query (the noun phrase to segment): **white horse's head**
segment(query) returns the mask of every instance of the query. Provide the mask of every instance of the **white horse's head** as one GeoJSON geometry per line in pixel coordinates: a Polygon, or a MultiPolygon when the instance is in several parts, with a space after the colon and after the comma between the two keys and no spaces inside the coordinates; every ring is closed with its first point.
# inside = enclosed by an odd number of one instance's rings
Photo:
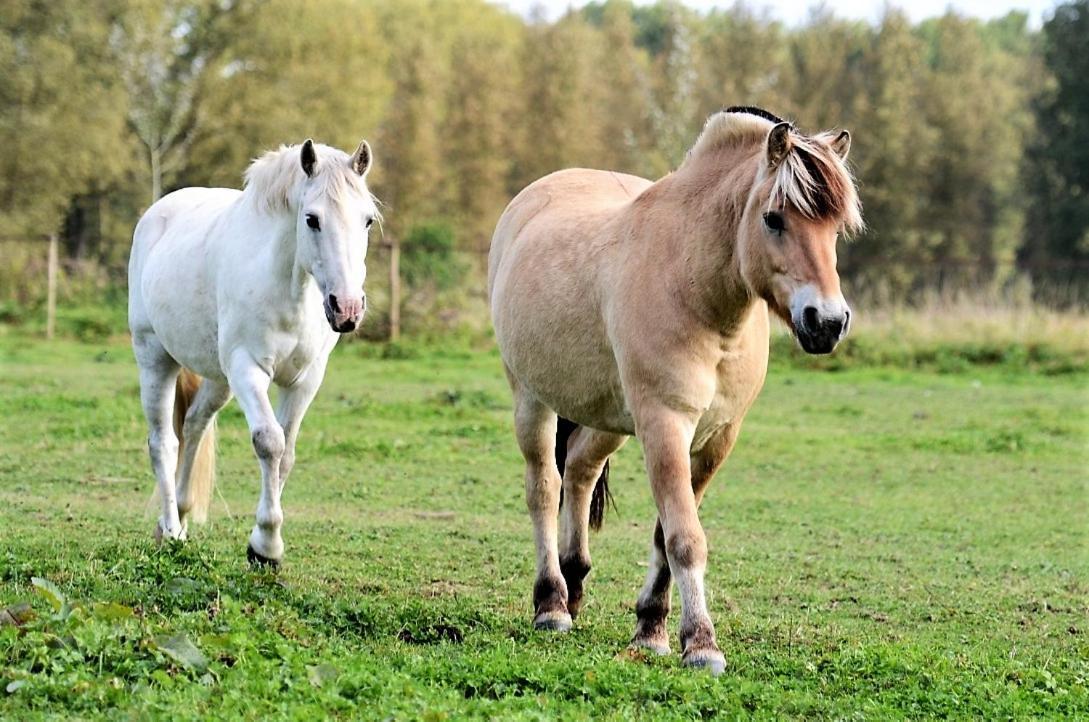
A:
{"type": "Polygon", "coordinates": [[[333,330],[342,333],[353,331],[362,320],[366,305],[363,288],[366,272],[365,261],[369,230],[378,216],[377,207],[364,182],[372,161],[370,145],[364,140],[350,157],[336,149],[315,145],[309,138],[301,147],[299,161],[306,176],[299,198],[297,218],[297,262],[312,274],[322,292],[325,314],[333,330]]]}
{"type": "Polygon", "coordinates": [[[299,146],[286,147],[267,154],[253,163],[246,175],[247,187],[268,212],[293,214],[295,227],[295,265],[313,277],[321,293],[326,317],[333,330],[342,333],[353,331],[362,321],[366,306],[363,286],[366,274],[365,260],[369,230],[379,217],[378,209],[365,181],[372,162],[371,148],[366,141],[362,141],[352,155],[308,139],[299,146]]]}

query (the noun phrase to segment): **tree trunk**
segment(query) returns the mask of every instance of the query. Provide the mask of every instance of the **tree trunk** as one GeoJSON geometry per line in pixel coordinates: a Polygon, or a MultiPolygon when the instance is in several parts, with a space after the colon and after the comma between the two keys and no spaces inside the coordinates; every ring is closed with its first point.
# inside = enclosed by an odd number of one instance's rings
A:
{"type": "Polygon", "coordinates": [[[161,151],[157,148],[151,148],[149,151],[150,160],[151,182],[151,204],[155,202],[162,196],[162,166],[161,151]]]}
{"type": "Polygon", "coordinates": [[[398,237],[394,236],[391,241],[390,254],[389,281],[390,306],[389,313],[389,342],[398,342],[400,335],[400,320],[401,284],[399,272],[400,244],[398,237]]]}

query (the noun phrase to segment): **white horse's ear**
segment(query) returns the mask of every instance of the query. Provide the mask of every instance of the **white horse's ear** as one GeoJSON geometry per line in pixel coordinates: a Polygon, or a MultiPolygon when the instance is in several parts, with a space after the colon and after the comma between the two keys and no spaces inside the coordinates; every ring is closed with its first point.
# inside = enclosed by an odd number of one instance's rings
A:
{"type": "Polygon", "coordinates": [[[770,169],[775,169],[787,154],[790,150],[791,146],[789,135],[791,128],[790,123],[782,122],[775,125],[770,132],[767,141],[767,161],[770,169]]]}
{"type": "Polygon", "coordinates": [[[350,159],[350,166],[359,176],[366,176],[372,163],[372,153],[371,148],[366,140],[362,140],[356,150],[350,159]]]}
{"type": "Polygon", "coordinates": [[[308,177],[313,177],[317,161],[316,151],[312,139],[307,139],[303,144],[301,149],[300,160],[302,168],[308,177]]]}
{"type": "Polygon", "coordinates": [[[847,130],[843,130],[831,143],[832,150],[839,156],[841,160],[846,160],[851,146],[851,135],[847,130]]]}

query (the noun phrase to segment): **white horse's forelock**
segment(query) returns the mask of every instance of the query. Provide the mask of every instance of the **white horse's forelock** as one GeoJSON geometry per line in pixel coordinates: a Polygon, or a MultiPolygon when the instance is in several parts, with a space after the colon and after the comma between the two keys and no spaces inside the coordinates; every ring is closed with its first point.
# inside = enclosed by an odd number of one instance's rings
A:
{"type": "MultiPolygon", "coordinates": [[[[255,200],[257,207],[264,212],[275,214],[294,210],[298,202],[300,188],[307,178],[300,161],[301,145],[282,145],[277,150],[269,151],[254,160],[244,173],[244,192],[255,200]]],[[[354,190],[364,197],[372,198],[363,179],[349,167],[349,155],[338,149],[320,144],[314,144],[317,157],[314,181],[320,184],[319,191],[339,204],[349,190],[354,190]]]]}

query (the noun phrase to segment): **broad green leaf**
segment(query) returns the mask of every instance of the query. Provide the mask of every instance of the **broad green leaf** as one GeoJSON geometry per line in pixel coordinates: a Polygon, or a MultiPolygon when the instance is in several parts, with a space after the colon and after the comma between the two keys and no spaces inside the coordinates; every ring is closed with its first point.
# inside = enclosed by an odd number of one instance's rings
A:
{"type": "Polygon", "coordinates": [[[162,635],[153,638],[153,646],[183,667],[199,672],[205,672],[208,668],[208,661],[198,648],[184,634],[162,635]]]}
{"type": "Polygon", "coordinates": [[[46,598],[56,611],[60,612],[66,604],[66,597],[54,583],[46,579],[38,577],[32,577],[30,581],[40,594],[46,598]]]}
{"type": "Polygon", "coordinates": [[[93,612],[93,616],[98,619],[106,621],[115,621],[130,618],[134,616],[134,610],[130,607],[115,603],[99,603],[94,605],[93,612]]]}
{"type": "Polygon", "coordinates": [[[315,687],[322,687],[324,683],[333,681],[339,676],[339,671],[331,665],[323,663],[316,665],[307,665],[306,667],[310,683],[315,687]]]}

